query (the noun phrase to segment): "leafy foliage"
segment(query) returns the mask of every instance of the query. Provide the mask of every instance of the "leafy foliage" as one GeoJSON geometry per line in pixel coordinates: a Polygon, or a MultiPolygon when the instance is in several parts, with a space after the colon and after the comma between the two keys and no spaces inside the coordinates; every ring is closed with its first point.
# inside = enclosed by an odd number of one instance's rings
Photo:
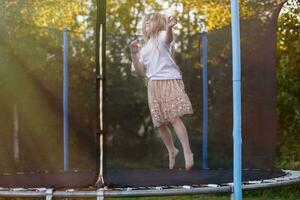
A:
{"type": "Polygon", "coordinates": [[[277,107],[279,121],[278,155],[277,164],[281,167],[297,169],[300,169],[300,17],[299,19],[300,11],[300,5],[299,1],[289,0],[286,4],[279,18],[277,36],[277,70],[278,84],[277,107]]]}

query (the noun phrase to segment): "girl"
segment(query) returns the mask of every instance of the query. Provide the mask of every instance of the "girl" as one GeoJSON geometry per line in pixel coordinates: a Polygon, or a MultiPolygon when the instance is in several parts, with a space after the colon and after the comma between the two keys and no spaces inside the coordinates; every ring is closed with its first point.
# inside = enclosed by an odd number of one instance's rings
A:
{"type": "Polygon", "coordinates": [[[136,40],[132,41],[130,45],[131,55],[134,67],[139,74],[146,79],[146,83],[148,94],[148,103],[154,128],[157,128],[160,136],[167,148],[169,155],[169,169],[173,169],[175,165],[175,158],[179,151],[174,145],[171,132],[167,125],[171,123],[182,145],[184,153],[186,170],[190,170],[194,163],[193,158],[193,154],[190,148],[187,130],[180,117],[186,114],[193,114],[193,109],[190,101],[185,91],[184,84],[182,80],[182,76],[181,71],[174,61],[174,42],[172,28],[176,25],[177,21],[176,17],[172,16],[167,17],[161,13],[155,12],[145,16],[142,25],[142,30],[145,44],[140,50],[136,40]]]}

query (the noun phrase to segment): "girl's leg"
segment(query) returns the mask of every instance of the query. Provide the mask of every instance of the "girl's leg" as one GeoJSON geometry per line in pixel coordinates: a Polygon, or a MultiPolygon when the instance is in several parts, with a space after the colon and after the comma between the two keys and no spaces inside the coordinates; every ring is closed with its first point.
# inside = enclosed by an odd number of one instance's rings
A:
{"type": "Polygon", "coordinates": [[[175,165],[175,161],[176,155],[177,155],[179,151],[174,145],[171,132],[167,125],[162,125],[157,128],[159,132],[159,134],[165,145],[168,151],[169,155],[169,169],[173,169],[175,165]]]}
{"type": "Polygon", "coordinates": [[[188,134],[185,126],[180,117],[176,117],[170,120],[170,121],[175,130],[176,133],[182,145],[184,151],[185,161],[185,167],[188,171],[192,167],[194,163],[193,158],[193,154],[190,147],[189,142],[188,134]]]}

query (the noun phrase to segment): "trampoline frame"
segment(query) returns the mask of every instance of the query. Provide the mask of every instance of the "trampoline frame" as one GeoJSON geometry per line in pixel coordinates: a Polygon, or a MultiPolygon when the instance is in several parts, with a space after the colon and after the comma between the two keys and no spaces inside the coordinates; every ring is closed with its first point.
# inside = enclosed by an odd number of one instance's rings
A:
{"type": "MultiPolygon", "coordinates": [[[[106,197],[134,197],[157,196],[187,195],[202,194],[206,194],[229,193],[233,194],[240,189],[244,191],[249,190],[269,188],[300,183],[300,171],[290,170],[282,170],[287,174],[284,176],[275,178],[252,181],[245,181],[240,184],[241,174],[240,170],[241,164],[241,157],[240,153],[241,149],[241,139],[235,141],[235,151],[234,156],[235,160],[234,175],[234,182],[219,184],[184,185],[180,186],[166,186],[144,187],[109,188],[106,186],[102,188],[94,188],[96,187],[59,190],[52,188],[6,188],[0,187],[0,197],[44,197],[48,200],[50,200],[54,197],[96,197],[97,200],[103,199],[106,197]]],[[[96,76],[98,93],[96,98],[101,99],[105,91],[105,83],[103,74],[105,74],[105,58],[105,44],[105,34],[106,29],[105,14],[101,13],[97,13],[97,19],[100,19],[97,24],[97,47],[98,51],[96,55],[96,62],[97,68],[96,76]]],[[[235,47],[234,58],[235,64],[234,71],[235,69],[233,83],[240,81],[240,54],[238,14],[238,0],[231,0],[231,7],[236,10],[232,10],[232,14],[234,14],[233,24],[235,26],[231,33],[235,33],[233,39],[237,39],[232,46],[235,47]]],[[[103,162],[104,158],[103,153],[104,148],[103,143],[105,139],[105,131],[102,114],[104,109],[103,105],[99,103],[98,117],[99,127],[97,134],[100,145],[99,147],[101,152],[97,161],[97,165],[99,166],[99,176],[103,181],[103,173],[104,169],[103,162]]],[[[238,117],[237,128],[234,135],[240,137],[239,126],[240,128],[240,100],[237,96],[236,103],[236,116],[238,117]]],[[[104,5],[98,1],[97,2],[100,7],[105,10],[105,0],[103,0],[104,5]]],[[[237,94],[239,96],[240,85],[236,85],[237,94]]],[[[236,194],[237,199],[241,199],[240,194],[236,194]]],[[[65,161],[64,165],[66,169],[68,165],[65,161]]]]}
{"type": "MultiPolygon", "coordinates": [[[[230,183],[218,184],[210,184],[174,186],[139,187],[116,188],[108,189],[107,187],[101,188],[93,188],[57,190],[50,188],[0,188],[0,197],[44,197],[48,200],[50,200],[54,197],[94,197],[98,200],[104,199],[106,197],[114,198],[117,197],[135,197],[158,196],[186,195],[205,194],[229,193],[233,193],[233,184],[231,181],[230,183]]],[[[285,186],[293,184],[300,184],[300,171],[290,170],[283,170],[287,175],[280,177],[276,178],[253,181],[248,181],[242,182],[242,190],[245,191],[259,189],[263,189],[282,186],[285,186]]]]}

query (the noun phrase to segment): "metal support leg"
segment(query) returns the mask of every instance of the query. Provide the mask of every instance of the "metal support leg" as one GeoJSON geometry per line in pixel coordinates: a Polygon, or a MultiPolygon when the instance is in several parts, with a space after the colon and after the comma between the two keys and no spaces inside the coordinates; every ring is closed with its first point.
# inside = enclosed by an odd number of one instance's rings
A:
{"type": "Polygon", "coordinates": [[[101,188],[99,189],[98,189],[96,193],[97,197],[97,199],[95,200],[104,200],[104,190],[105,189],[101,188]]]}
{"type": "Polygon", "coordinates": [[[51,189],[47,189],[46,192],[46,200],[52,200],[53,194],[53,188],[49,188],[51,189]]]}

